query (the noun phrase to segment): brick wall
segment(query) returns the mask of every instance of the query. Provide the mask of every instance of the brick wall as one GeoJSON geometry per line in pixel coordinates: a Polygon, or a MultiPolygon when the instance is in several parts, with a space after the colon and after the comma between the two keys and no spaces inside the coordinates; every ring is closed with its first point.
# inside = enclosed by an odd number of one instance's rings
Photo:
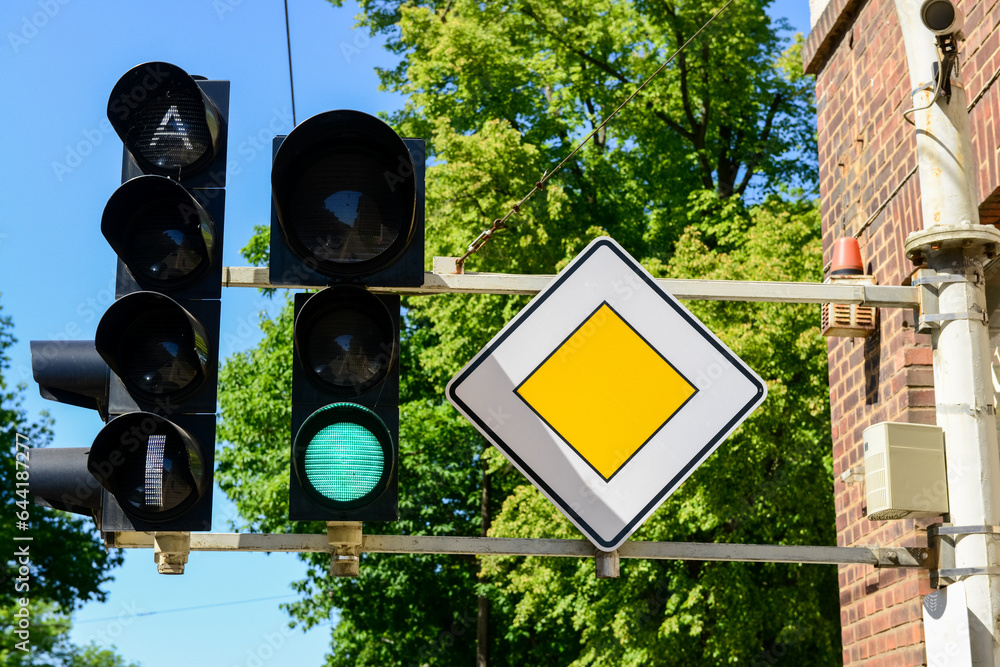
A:
{"type": "MultiPolygon", "coordinates": [[[[807,71],[816,74],[819,167],[824,256],[828,264],[834,240],[843,236],[858,236],[868,270],[881,284],[904,285],[913,270],[903,254],[903,241],[908,233],[922,228],[919,190],[914,129],[901,116],[911,106],[909,73],[894,4],[891,0],[829,0],[807,40],[804,56],[807,71]]],[[[926,545],[924,528],[937,520],[867,521],[864,484],[839,481],[842,472],[863,464],[862,430],[881,421],[935,423],[934,398],[929,336],[914,333],[912,312],[881,308],[878,332],[868,339],[831,338],[828,344],[838,545],[926,545]]],[[[930,591],[926,575],[906,570],[879,570],[866,566],[841,566],[839,574],[844,665],[900,666],[925,665],[920,598],[930,591]]],[[[1000,223],[1000,173],[997,168],[1000,128],[1000,82],[990,84],[1000,65],[1000,7],[997,0],[959,0],[958,5],[965,12],[967,40],[961,46],[961,70],[971,104],[980,91],[986,91],[971,112],[973,147],[979,163],[980,214],[984,223],[1000,223]]]]}

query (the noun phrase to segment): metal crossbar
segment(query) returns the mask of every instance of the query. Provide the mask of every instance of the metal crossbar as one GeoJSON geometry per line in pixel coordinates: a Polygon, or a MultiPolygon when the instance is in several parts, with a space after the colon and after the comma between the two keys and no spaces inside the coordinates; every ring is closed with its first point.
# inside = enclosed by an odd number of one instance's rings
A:
{"type": "MultiPolygon", "coordinates": [[[[919,304],[919,288],[908,286],[859,285],[793,282],[660,279],[655,282],[674,297],[686,300],[724,300],[760,302],[857,304],[862,306],[881,307],[918,308],[919,304]]],[[[535,295],[555,277],[551,275],[531,275],[482,273],[444,274],[425,272],[423,285],[416,287],[371,288],[373,292],[387,292],[415,295],[425,295],[455,293],[512,294],[535,295]]],[[[270,283],[268,269],[264,267],[225,267],[223,273],[223,287],[238,287],[298,289],[309,286],[275,286],[270,283]]]]}
{"type": "MultiPolygon", "coordinates": [[[[863,546],[855,547],[628,541],[617,550],[620,558],[641,559],[795,563],[830,564],[865,564],[878,567],[930,569],[937,566],[934,552],[928,548],[863,546]]],[[[394,535],[363,535],[360,551],[364,553],[523,556],[591,557],[601,554],[588,540],[472,537],[394,535]]],[[[259,552],[334,552],[326,534],[190,533],[190,551],[259,552]]],[[[153,548],[153,533],[123,532],[106,534],[108,545],[120,548],[153,548]]]]}

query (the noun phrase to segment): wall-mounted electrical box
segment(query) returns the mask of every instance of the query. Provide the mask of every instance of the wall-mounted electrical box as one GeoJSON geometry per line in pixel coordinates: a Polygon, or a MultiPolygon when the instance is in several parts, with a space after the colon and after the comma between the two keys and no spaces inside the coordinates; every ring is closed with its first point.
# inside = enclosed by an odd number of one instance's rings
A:
{"type": "Polygon", "coordinates": [[[949,511],[943,430],[939,426],[884,422],[869,427],[863,432],[864,450],[864,461],[868,519],[874,521],[941,515],[949,511]]]}

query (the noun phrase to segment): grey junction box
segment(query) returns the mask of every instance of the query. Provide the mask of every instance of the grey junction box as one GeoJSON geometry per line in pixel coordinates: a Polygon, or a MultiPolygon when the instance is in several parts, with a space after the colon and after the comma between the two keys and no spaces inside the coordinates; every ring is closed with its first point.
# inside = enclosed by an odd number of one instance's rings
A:
{"type": "Polygon", "coordinates": [[[939,426],[903,423],[883,422],[869,427],[863,431],[867,512],[869,520],[876,521],[940,515],[949,512],[943,431],[939,426]]]}

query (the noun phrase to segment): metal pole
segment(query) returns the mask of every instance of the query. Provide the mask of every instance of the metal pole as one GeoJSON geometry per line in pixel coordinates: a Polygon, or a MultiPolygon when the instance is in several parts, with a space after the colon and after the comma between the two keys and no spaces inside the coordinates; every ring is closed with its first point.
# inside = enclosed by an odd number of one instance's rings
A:
{"type": "MultiPolygon", "coordinates": [[[[974,163],[965,92],[954,70],[949,101],[924,86],[934,82],[934,65],[939,58],[936,38],[920,19],[920,5],[910,0],[895,0],[910,70],[913,108],[929,107],[914,113],[924,229],[906,239],[906,254],[918,264],[924,261],[938,280],[938,313],[921,313],[933,325],[932,336],[937,423],[945,432],[950,521],[962,525],[995,525],[1000,523],[1000,466],[993,400],[983,267],[996,254],[1000,236],[995,229],[979,225],[974,163]]],[[[968,604],[972,661],[973,665],[1000,665],[1000,645],[997,641],[997,621],[1000,617],[1000,578],[990,569],[998,564],[994,534],[965,535],[955,546],[955,567],[971,573],[963,580],[968,604]]]]}

